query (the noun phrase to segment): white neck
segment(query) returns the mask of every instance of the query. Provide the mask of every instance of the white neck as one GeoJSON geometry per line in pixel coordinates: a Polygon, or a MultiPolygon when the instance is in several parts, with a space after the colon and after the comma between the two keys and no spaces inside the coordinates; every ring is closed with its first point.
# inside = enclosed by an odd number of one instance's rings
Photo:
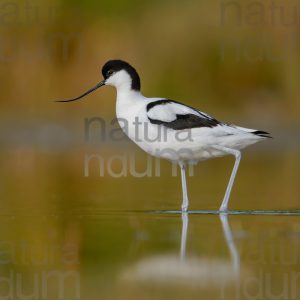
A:
{"type": "Polygon", "coordinates": [[[117,92],[117,100],[122,102],[124,101],[129,102],[136,99],[140,97],[143,97],[140,91],[138,91],[131,89],[131,85],[130,87],[126,86],[119,86],[116,88],[117,92]]]}
{"type": "Polygon", "coordinates": [[[131,117],[135,116],[137,112],[135,111],[138,110],[145,105],[145,101],[144,97],[141,93],[140,91],[132,90],[131,88],[129,89],[121,88],[117,88],[117,93],[116,110],[117,118],[126,119],[129,121],[131,117]]]}

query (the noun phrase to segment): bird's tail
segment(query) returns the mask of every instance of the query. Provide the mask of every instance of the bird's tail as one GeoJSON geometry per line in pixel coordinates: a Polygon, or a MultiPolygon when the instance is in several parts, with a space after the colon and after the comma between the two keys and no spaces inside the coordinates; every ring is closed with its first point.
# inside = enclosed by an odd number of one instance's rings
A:
{"type": "Polygon", "coordinates": [[[236,128],[243,131],[254,135],[258,137],[268,138],[272,138],[272,137],[269,132],[253,129],[237,126],[233,126],[236,128]]]}
{"type": "Polygon", "coordinates": [[[270,133],[264,131],[258,130],[256,130],[252,132],[254,135],[266,138],[273,138],[270,134],[270,133]]]}

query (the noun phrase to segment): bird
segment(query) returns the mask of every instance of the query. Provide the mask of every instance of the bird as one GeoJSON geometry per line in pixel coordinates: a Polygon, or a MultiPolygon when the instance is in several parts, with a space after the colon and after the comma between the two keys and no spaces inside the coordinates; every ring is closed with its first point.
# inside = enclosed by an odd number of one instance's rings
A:
{"type": "Polygon", "coordinates": [[[186,176],[186,169],[189,164],[196,164],[201,161],[228,155],[234,156],[235,160],[229,181],[219,210],[220,214],[228,212],[228,205],[231,192],[241,159],[241,150],[248,146],[271,137],[270,133],[260,130],[245,128],[217,120],[216,118],[193,107],[171,99],[162,97],[155,97],[149,98],[144,96],[141,91],[140,77],[136,69],[127,62],[119,59],[114,59],[106,62],[102,68],[103,79],[95,86],[76,98],[55,101],[59,102],[70,102],[79,100],[101,87],[110,86],[115,87],[117,92],[116,101],[116,115],[120,126],[127,136],[147,153],[155,157],[168,160],[179,165],[181,171],[182,199],[181,212],[188,212],[189,204],[186,176]]]}

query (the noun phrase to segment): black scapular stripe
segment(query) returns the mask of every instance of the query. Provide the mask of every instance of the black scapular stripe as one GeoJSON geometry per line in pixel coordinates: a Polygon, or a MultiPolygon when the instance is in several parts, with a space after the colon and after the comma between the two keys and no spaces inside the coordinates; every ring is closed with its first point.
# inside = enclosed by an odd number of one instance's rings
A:
{"type": "Polygon", "coordinates": [[[158,105],[164,105],[170,103],[177,103],[178,105],[178,102],[167,99],[163,99],[159,100],[152,102],[149,103],[146,108],[147,112],[154,107],[158,105]]]}
{"type": "MultiPolygon", "coordinates": [[[[193,128],[207,127],[212,128],[222,123],[213,118],[208,117],[205,115],[201,115],[201,116],[193,114],[176,114],[176,119],[170,122],[159,120],[154,119],[147,117],[152,124],[163,125],[169,128],[176,130],[190,129],[193,128]]],[[[163,105],[171,103],[187,106],[181,103],[173,100],[166,99],[162,99],[157,101],[149,103],[146,108],[147,112],[154,107],[158,105],[163,105]]],[[[195,111],[198,114],[202,114],[194,108],[189,106],[188,107],[195,111]]]]}

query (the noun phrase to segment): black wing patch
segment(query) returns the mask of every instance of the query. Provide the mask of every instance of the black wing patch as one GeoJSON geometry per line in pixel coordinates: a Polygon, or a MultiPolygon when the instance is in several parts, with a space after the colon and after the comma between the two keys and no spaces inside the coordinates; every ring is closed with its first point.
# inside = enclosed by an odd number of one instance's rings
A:
{"type": "Polygon", "coordinates": [[[211,128],[216,126],[222,124],[222,123],[215,119],[204,114],[192,107],[188,106],[176,101],[167,99],[163,99],[153,102],[149,103],[147,106],[147,112],[152,108],[158,105],[163,105],[173,103],[186,106],[195,111],[195,114],[190,113],[186,114],[176,114],[176,119],[170,122],[162,121],[164,120],[155,119],[148,117],[149,121],[153,124],[162,125],[175,130],[181,130],[195,128],[207,127],[211,128]]]}
{"type": "Polygon", "coordinates": [[[208,127],[212,128],[220,124],[217,120],[213,119],[207,119],[191,114],[180,115],[176,114],[176,120],[170,122],[166,122],[159,120],[152,119],[148,117],[148,118],[152,124],[163,125],[169,128],[176,130],[180,130],[193,128],[208,127]]]}

